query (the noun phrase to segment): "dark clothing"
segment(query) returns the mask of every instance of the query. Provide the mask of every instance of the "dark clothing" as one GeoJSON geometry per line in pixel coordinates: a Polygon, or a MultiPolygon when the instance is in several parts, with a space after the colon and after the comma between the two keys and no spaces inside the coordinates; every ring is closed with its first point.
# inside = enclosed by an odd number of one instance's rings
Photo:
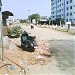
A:
{"type": "Polygon", "coordinates": [[[31,25],[31,29],[34,29],[34,26],[31,25]]]}

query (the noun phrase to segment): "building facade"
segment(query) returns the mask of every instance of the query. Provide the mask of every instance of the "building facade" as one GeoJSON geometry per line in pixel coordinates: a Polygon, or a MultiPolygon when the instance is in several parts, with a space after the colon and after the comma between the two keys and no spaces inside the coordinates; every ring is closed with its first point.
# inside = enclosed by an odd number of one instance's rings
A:
{"type": "Polygon", "coordinates": [[[64,19],[66,23],[67,22],[70,22],[75,24],[75,0],[51,0],[51,19],[53,20],[60,19],[64,19]]]}
{"type": "Polygon", "coordinates": [[[49,24],[47,23],[48,21],[48,17],[46,16],[41,16],[40,19],[40,24],[49,24]]]}

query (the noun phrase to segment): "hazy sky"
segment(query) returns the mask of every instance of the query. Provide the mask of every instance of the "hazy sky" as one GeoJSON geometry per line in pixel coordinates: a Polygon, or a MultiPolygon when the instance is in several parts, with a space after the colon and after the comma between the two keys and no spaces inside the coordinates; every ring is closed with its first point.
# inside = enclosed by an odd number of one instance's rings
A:
{"type": "Polygon", "coordinates": [[[27,18],[27,16],[32,14],[35,13],[33,14],[37,13],[41,15],[42,16],[50,16],[50,0],[2,0],[2,11],[3,11],[7,10],[12,12],[13,13],[15,18],[24,18],[22,19],[27,18]],[[31,11],[28,11],[29,10],[31,11]]]}

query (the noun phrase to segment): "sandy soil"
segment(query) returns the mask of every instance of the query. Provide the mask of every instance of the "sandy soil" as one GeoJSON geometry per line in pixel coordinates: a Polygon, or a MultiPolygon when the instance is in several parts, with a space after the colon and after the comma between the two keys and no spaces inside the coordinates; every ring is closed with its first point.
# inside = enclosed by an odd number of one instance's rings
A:
{"type": "MultiPolygon", "coordinates": [[[[51,52],[50,54],[49,47],[50,47],[47,41],[46,41],[42,39],[37,39],[38,46],[36,48],[34,52],[29,52],[22,49],[21,46],[20,38],[14,39],[10,39],[9,37],[9,49],[4,51],[4,60],[5,64],[8,63],[8,64],[12,64],[13,65],[15,69],[13,70],[10,69],[11,66],[8,66],[7,68],[9,71],[9,73],[14,74],[19,74],[20,70],[21,72],[21,67],[25,69],[27,72],[25,73],[30,73],[29,75],[31,74],[31,70],[32,66],[33,68],[35,64],[37,68],[38,64],[40,67],[40,65],[44,65],[48,64],[51,57],[51,52]]],[[[7,71],[3,71],[5,74],[6,72],[7,71]]],[[[0,72],[1,73],[3,72],[2,71],[0,72]]]]}
{"type": "Polygon", "coordinates": [[[24,68],[26,73],[26,75],[67,75],[63,72],[61,72],[63,71],[58,68],[60,67],[57,67],[58,63],[56,59],[55,59],[56,57],[51,55],[50,49],[49,49],[51,45],[49,44],[47,40],[52,40],[56,39],[58,40],[62,39],[66,39],[68,40],[73,38],[73,37],[62,33],[47,29],[46,30],[41,28],[42,29],[35,27],[34,30],[31,30],[28,25],[28,27],[23,26],[23,28],[27,31],[31,32],[32,34],[30,35],[36,35],[38,39],[36,39],[38,43],[38,46],[35,50],[35,52],[30,52],[22,50],[21,46],[19,45],[21,45],[20,38],[16,39],[9,39],[9,44],[10,42],[9,49],[10,50],[5,50],[4,53],[5,56],[4,61],[5,63],[9,63],[9,64],[11,63],[14,67],[13,71],[10,67],[12,66],[8,66],[7,68],[11,74],[11,75],[14,74],[19,74],[21,73],[22,75],[25,73],[21,70],[24,68]],[[44,35],[43,33],[44,31],[44,35]],[[62,35],[64,36],[61,36],[62,35]]]}

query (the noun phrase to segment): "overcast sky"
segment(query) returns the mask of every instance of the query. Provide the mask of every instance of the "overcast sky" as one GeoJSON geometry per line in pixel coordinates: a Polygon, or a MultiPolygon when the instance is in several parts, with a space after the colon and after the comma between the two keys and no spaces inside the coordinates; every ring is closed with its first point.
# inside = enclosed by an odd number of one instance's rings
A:
{"type": "Polygon", "coordinates": [[[51,11],[50,8],[50,0],[2,0],[2,11],[7,11],[5,10],[11,11],[14,15],[15,18],[19,18],[22,19],[20,18],[24,19],[28,17],[26,16],[28,16],[34,13],[34,14],[37,13],[41,15],[42,16],[50,16],[51,11]],[[29,10],[31,11],[28,11],[29,10]]]}

